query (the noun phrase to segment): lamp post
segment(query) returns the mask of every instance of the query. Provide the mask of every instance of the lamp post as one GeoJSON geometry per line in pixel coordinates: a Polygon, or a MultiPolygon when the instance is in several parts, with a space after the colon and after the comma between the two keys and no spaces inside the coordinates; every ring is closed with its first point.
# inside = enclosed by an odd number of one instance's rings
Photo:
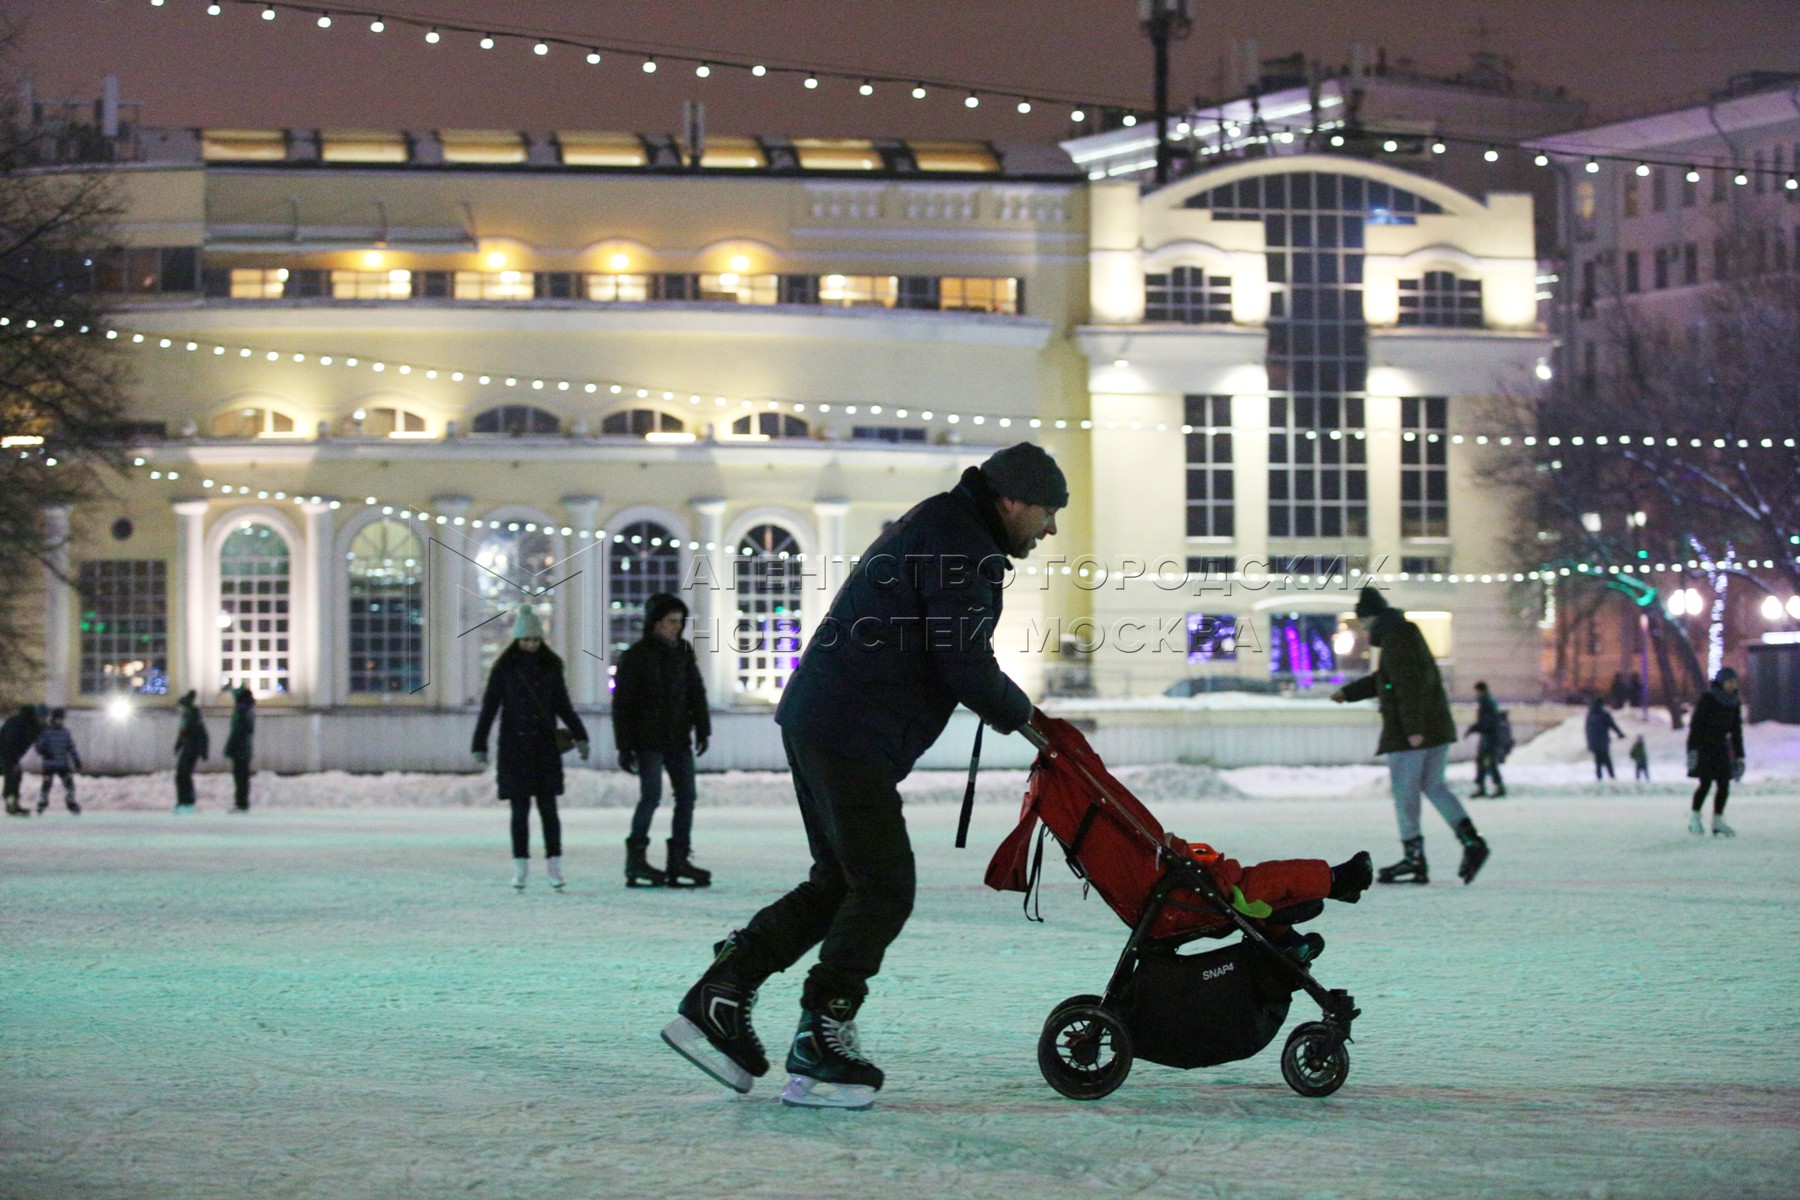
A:
{"type": "Polygon", "coordinates": [[[1168,110],[1168,49],[1170,40],[1186,36],[1191,27],[1188,0],[1139,0],[1139,23],[1151,40],[1155,63],[1156,183],[1159,188],[1169,182],[1170,156],[1167,138],[1168,110]]]}

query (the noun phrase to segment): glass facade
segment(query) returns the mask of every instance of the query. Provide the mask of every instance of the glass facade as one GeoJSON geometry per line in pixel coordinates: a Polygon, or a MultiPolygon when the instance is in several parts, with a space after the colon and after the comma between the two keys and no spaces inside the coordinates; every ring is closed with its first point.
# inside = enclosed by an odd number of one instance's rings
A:
{"type": "Polygon", "coordinates": [[[419,539],[403,521],[383,519],[364,527],[355,535],[348,556],[348,684],[350,693],[411,693],[423,685],[423,586],[424,553],[419,539]]]}
{"type": "Polygon", "coordinates": [[[681,579],[680,543],[666,527],[648,520],[630,524],[613,535],[607,549],[607,646],[609,663],[614,663],[627,647],[642,636],[644,606],[649,597],[658,593],[679,594],[681,579]]]}
{"type": "Polygon", "coordinates": [[[799,544],[790,532],[770,523],[753,528],[738,545],[733,567],[736,604],[735,648],[738,654],[737,690],[740,695],[776,697],[798,664],[801,650],[801,610],[805,579],[801,571],[799,544]]]}
{"type": "Polygon", "coordinates": [[[247,687],[257,696],[285,694],[290,690],[290,562],[288,545],[278,532],[266,524],[246,522],[228,534],[221,548],[219,562],[220,613],[218,619],[220,638],[220,689],[247,687]]]}
{"type": "Polygon", "coordinates": [[[121,692],[160,695],[167,694],[167,624],[168,618],[167,567],[162,560],[105,560],[80,564],[80,692],[91,695],[121,692]]]}

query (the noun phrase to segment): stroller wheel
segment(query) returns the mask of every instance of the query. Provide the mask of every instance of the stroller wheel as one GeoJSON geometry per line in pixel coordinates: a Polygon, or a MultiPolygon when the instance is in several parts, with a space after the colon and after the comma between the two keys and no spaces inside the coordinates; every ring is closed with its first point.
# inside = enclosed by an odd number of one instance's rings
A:
{"type": "Polygon", "coordinates": [[[1077,996],[1058,1006],[1046,1021],[1037,1047],[1041,1072],[1052,1088],[1070,1099],[1093,1100],[1107,1096],[1125,1080],[1134,1059],[1129,1032],[1117,1015],[1102,1007],[1097,996],[1077,996]]]}
{"type": "Polygon", "coordinates": [[[1287,1040],[1281,1058],[1282,1075],[1289,1086],[1300,1095],[1314,1098],[1330,1095],[1340,1088],[1349,1071],[1349,1056],[1342,1031],[1324,1022],[1309,1022],[1295,1028],[1287,1040]]]}

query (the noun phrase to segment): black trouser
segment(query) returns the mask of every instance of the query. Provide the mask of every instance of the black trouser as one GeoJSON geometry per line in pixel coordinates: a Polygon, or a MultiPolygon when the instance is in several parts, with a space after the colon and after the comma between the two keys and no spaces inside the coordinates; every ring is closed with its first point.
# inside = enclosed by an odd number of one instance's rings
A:
{"type": "Polygon", "coordinates": [[[1725,778],[1701,778],[1693,796],[1692,811],[1698,813],[1702,808],[1708,789],[1716,783],[1717,789],[1714,797],[1713,812],[1715,816],[1721,815],[1728,801],[1730,784],[1730,780],[1725,778]]]}
{"type": "Polygon", "coordinates": [[[1640,762],[1635,765],[1634,774],[1634,779],[1649,780],[1650,776],[1649,768],[1647,762],[1640,762]]]}
{"type": "Polygon", "coordinates": [[[842,996],[860,999],[867,995],[867,980],[878,973],[886,949],[900,933],[913,907],[916,886],[914,861],[893,771],[886,765],[839,757],[784,733],[783,739],[813,860],[809,878],[751,919],[744,932],[777,970],[784,970],[821,942],[819,960],[809,974],[807,990],[827,997],[842,996]]]}
{"type": "Polygon", "coordinates": [[[48,807],[54,780],[60,777],[63,781],[65,802],[72,812],[76,810],[75,787],[71,769],[67,766],[51,767],[46,766],[43,770],[38,808],[40,812],[48,807]]]}
{"type": "Polygon", "coordinates": [[[4,773],[3,795],[6,807],[10,810],[20,807],[19,803],[21,794],[23,772],[21,767],[16,764],[5,768],[4,773]]]}
{"type": "Polygon", "coordinates": [[[178,756],[175,772],[176,806],[193,806],[196,802],[196,795],[193,778],[195,767],[199,758],[197,752],[183,751],[178,756]]]}
{"type": "Polygon", "coordinates": [[[684,851],[690,848],[693,813],[696,798],[694,753],[691,746],[683,746],[679,749],[665,753],[640,751],[638,755],[640,790],[640,800],[630,825],[630,836],[635,839],[647,839],[655,812],[660,803],[662,775],[666,769],[672,786],[674,806],[670,840],[677,848],[684,851]]]}
{"type": "Polygon", "coordinates": [[[1592,751],[1595,761],[1595,771],[1597,780],[1601,779],[1603,769],[1606,777],[1616,778],[1611,758],[1610,747],[1592,751]]]}
{"type": "Polygon", "coordinates": [[[1486,781],[1491,778],[1497,791],[1504,791],[1504,784],[1499,768],[1499,760],[1497,754],[1491,750],[1478,749],[1476,757],[1476,788],[1485,790],[1486,781]]]}
{"type": "MultiPolygon", "coordinates": [[[[546,858],[560,857],[562,853],[560,823],[556,796],[552,794],[540,794],[536,798],[543,834],[546,858]]],[[[532,804],[532,796],[510,798],[511,810],[511,838],[514,858],[529,858],[529,820],[532,804]]]]}
{"type": "Polygon", "coordinates": [[[247,810],[250,806],[250,789],[252,773],[252,756],[231,756],[232,771],[236,809],[247,810]]]}

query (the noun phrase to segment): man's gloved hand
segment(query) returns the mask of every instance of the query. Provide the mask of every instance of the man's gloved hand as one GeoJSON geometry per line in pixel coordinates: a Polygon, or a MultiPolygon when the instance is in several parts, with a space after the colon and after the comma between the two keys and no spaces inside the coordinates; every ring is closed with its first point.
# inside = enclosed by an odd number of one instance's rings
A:
{"type": "Polygon", "coordinates": [[[575,747],[581,759],[585,761],[589,758],[590,752],[590,743],[586,741],[579,741],[575,743],[575,747]]]}
{"type": "Polygon", "coordinates": [[[631,749],[620,749],[618,753],[618,764],[621,770],[629,774],[636,775],[638,770],[638,761],[636,751],[631,749]]]}
{"type": "Polygon", "coordinates": [[[1699,755],[1698,751],[1692,750],[1687,751],[1687,770],[1691,773],[1697,770],[1699,765],[1699,755]]]}
{"type": "Polygon", "coordinates": [[[477,750],[472,752],[472,757],[476,764],[483,767],[487,766],[489,761],[489,756],[487,750],[477,750]]]}
{"type": "Polygon", "coordinates": [[[696,740],[696,756],[701,756],[705,755],[711,742],[707,736],[699,736],[696,740]]]}

